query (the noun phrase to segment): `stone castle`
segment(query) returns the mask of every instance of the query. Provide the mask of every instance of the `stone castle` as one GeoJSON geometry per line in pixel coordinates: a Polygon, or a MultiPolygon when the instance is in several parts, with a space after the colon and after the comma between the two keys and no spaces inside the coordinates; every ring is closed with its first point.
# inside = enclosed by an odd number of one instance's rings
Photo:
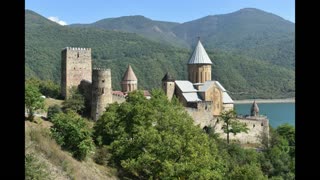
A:
{"type": "Polygon", "coordinates": [[[115,101],[121,102],[125,101],[125,97],[127,93],[132,91],[137,90],[137,83],[138,81],[130,65],[124,75],[123,79],[121,83],[122,91],[112,91],[111,71],[110,69],[92,68],[91,48],[83,48],[67,47],[62,50],[61,55],[61,93],[64,98],[67,99],[70,97],[70,90],[72,87],[76,87],[84,94],[85,98],[86,107],[90,108],[90,116],[94,121],[98,120],[107,106],[111,103],[115,101]]]}
{"type": "MultiPolygon", "coordinates": [[[[222,137],[226,136],[223,132],[222,127],[223,123],[219,121],[219,115],[223,112],[234,108],[234,102],[224,87],[217,81],[211,79],[211,68],[212,62],[199,39],[191,57],[188,62],[188,80],[175,80],[168,71],[162,79],[162,88],[170,101],[175,95],[184,106],[187,112],[193,117],[195,124],[200,125],[200,127],[205,128],[209,126],[214,127],[216,133],[220,133],[222,137]]],[[[91,108],[91,117],[94,121],[98,120],[107,106],[113,102],[124,102],[127,93],[138,89],[138,80],[130,64],[123,76],[121,83],[122,91],[113,91],[111,83],[111,69],[106,69],[92,68],[91,48],[79,48],[67,47],[61,51],[61,94],[67,99],[70,95],[70,89],[77,86],[84,94],[86,101],[86,106],[91,108]]],[[[257,103],[253,102],[250,116],[240,116],[236,119],[246,124],[249,129],[249,133],[238,133],[236,136],[230,135],[230,140],[236,140],[242,143],[259,143],[261,135],[269,135],[269,122],[267,118],[259,115],[259,109],[257,103]]],[[[150,98],[149,91],[144,91],[145,98],[150,98]]]]}

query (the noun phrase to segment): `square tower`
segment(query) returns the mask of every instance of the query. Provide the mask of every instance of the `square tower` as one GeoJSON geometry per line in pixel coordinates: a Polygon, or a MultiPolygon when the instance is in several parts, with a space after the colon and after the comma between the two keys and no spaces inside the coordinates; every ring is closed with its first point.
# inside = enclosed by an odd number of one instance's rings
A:
{"type": "Polygon", "coordinates": [[[76,87],[80,84],[81,80],[86,80],[91,82],[92,80],[92,65],[91,52],[91,48],[83,48],[67,47],[62,50],[61,55],[61,92],[62,96],[66,99],[69,98],[69,89],[74,86],[76,87]]]}

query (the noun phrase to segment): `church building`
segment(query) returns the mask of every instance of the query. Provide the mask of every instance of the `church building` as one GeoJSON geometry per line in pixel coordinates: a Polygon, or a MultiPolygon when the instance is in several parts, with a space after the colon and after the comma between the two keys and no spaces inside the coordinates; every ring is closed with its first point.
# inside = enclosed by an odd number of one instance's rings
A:
{"type": "Polygon", "coordinates": [[[170,101],[174,94],[185,107],[198,108],[196,109],[204,108],[211,111],[213,116],[219,116],[223,110],[228,110],[233,109],[234,103],[232,99],[229,95],[224,87],[217,81],[211,79],[211,67],[212,63],[199,38],[196,46],[191,57],[188,62],[188,80],[176,80],[167,72],[162,80],[162,87],[170,101]]]}

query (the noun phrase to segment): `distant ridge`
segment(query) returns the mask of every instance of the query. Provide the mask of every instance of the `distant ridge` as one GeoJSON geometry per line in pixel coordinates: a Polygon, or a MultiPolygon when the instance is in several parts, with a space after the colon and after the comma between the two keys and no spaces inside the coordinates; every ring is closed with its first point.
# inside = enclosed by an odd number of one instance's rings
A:
{"type": "Polygon", "coordinates": [[[277,15],[254,8],[244,8],[231,13],[216,15],[211,15],[198,19],[183,23],[159,21],[155,21],[140,15],[130,16],[126,16],[115,18],[106,18],[90,24],[71,24],[70,27],[91,27],[124,32],[136,33],[151,40],[172,45],[179,47],[192,49],[195,45],[195,37],[200,36],[204,45],[208,48],[213,49],[221,49],[231,51],[270,62],[274,64],[289,68],[294,69],[295,65],[295,24],[277,15]]]}
{"type": "MultiPolygon", "coordinates": [[[[190,47],[195,46],[199,33],[204,48],[212,61],[212,79],[220,81],[229,92],[232,99],[271,98],[286,98],[295,96],[294,49],[294,31],[286,30],[288,22],[281,19],[273,24],[281,23],[278,27],[273,29],[274,33],[270,34],[268,25],[256,23],[262,22],[261,17],[259,21],[247,15],[241,15],[241,18],[236,15],[225,14],[208,17],[190,22],[181,24],[173,23],[165,23],[166,26],[157,25],[152,32],[160,31],[165,32],[169,31],[174,32],[178,27],[189,26],[184,29],[190,31],[186,39],[179,39],[187,43],[190,36],[190,47]],[[225,28],[238,23],[230,23],[238,18],[251,22],[251,26],[256,27],[255,31],[249,29],[245,26],[238,25],[236,29],[225,28]],[[243,32],[238,36],[231,34],[235,32],[243,32]],[[216,28],[214,37],[209,34],[216,28]],[[210,23],[217,23],[215,27],[211,27],[210,23]],[[196,30],[193,35],[191,30],[196,30]]],[[[157,41],[156,39],[151,39],[137,33],[128,33],[100,28],[90,27],[61,26],[32,11],[25,10],[25,78],[36,77],[42,79],[51,79],[60,84],[61,50],[65,47],[90,47],[92,51],[93,67],[110,68],[112,73],[112,85],[115,90],[120,89],[120,81],[129,63],[132,67],[139,82],[138,87],[142,89],[151,89],[161,87],[161,80],[168,71],[176,79],[187,79],[187,63],[191,56],[193,50],[186,48],[182,48],[178,45],[172,46],[170,42],[157,41]]],[[[143,26],[151,27],[143,23],[138,23],[137,27],[143,26]]],[[[137,21],[141,20],[145,21],[145,17],[138,16],[137,21]]],[[[276,20],[278,16],[272,15],[276,20]]],[[[132,17],[126,17],[127,21],[132,17]]],[[[174,33],[178,39],[178,33],[174,33]]],[[[260,14],[259,10],[254,12],[260,14]]],[[[260,15],[265,18],[265,14],[260,15]]]]}

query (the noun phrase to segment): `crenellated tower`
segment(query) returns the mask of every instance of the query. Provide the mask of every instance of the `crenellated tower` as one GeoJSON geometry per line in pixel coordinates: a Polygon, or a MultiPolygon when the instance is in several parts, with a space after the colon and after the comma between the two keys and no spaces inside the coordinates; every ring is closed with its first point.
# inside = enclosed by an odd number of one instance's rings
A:
{"type": "Polygon", "coordinates": [[[130,65],[128,65],[128,67],[125,73],[124,74],[124,75],[121,82],[122,92],[127,93],[132,91],[137,90],[138,80],[130,65]]]}
{"type": "Polygon", "coordinates": [[[201,42],[200,43],[200,38],[199,38],[196,46],[191,57],[188,62],[188,79],[193,83],[203,83],[211,80],[211,67],[212,63],[201,42]]]}
{"type": "Polygon", "coordinates": [[[89,48],[67,47],[62,50],[61,55],[61,93],[62,95],[66,100],[69,96],[69,89],[74,86],[77,87],[83,79],[91,82],[92,78],[92,65],[91,52],[91,48],[89,48]]]}
{"type": "Polygon", "coordinates": [[[112,103],[112,89],[111,74],[111,70],[109,69],[102,69],[98,68],[100,69],[93,69],[92,74],[92,88],[91,117],[94,121],[97,121],[104,111],[108,104],[112,103]]]}

